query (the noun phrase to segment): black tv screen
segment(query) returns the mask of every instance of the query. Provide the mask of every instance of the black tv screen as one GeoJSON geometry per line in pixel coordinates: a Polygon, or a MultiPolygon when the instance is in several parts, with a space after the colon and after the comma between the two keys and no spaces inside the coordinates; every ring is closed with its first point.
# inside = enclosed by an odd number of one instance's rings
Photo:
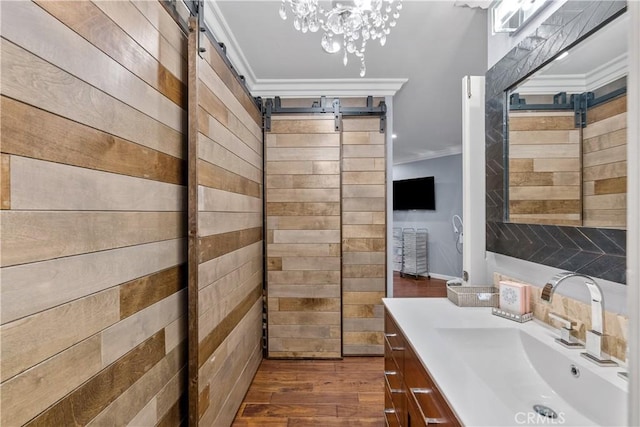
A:
{"type": "Polygon", "coordinates": [[[425,177],[421,178],[393,181],[393,210],[435,210],[435,198],[434,177],[425,177]]]}

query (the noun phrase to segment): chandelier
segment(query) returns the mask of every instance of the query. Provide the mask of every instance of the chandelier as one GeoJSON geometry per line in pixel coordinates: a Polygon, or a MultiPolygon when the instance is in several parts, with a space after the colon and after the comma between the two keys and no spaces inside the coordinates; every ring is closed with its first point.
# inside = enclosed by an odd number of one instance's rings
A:
{"type": "Polygon", "coordinates": [[[396,27],[396,21],[402,8],[402,0],[372,0],[336,1],[332,2],[332,8],[328,10],[322,7],[319,0],[283,0],[279,12],[280,16],[283,20],[287,19],[286,4],[295,17],[293,22],[295,29],[303,33],[316,32],[321,29],[324,33],[321,40],[321,45],[324,51],[331,54],[336,53],[343,49],[343,62],[346,67],[349,53],[360,59],[360,76],[364,77],[366,73],[365,56],[366,45],[369,40],[378,40],[383,47],[392,27],[396,27]]]}

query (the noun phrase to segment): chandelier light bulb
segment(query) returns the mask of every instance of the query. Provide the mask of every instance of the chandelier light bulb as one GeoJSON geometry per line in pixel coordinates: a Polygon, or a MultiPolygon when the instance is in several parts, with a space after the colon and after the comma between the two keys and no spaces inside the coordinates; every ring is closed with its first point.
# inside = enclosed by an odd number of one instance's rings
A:
{"type": "Polygon", "coordinates": [[[402,0],[355,0],[346,3],[332,2],[332,9],[325,9],[320,5],[319,0],[282,0],[279,10],[279,15],[283,20],[287,20],[287,4],[294,17],[294,28],[302,33],[324,31],[321,41],[321,48],[328,53],[337,53],[344,46],[343,65],[348,65],[348,55],[352,54],[359,58],[361,63],[360,76],[364,77],[366,70],[364,54],[367,41],[378,39],[381,46],[385,45],[387,38],[399,17],[402,6],[402,0]],[[342,43],[335,38],[342,38],[342,43]]]}

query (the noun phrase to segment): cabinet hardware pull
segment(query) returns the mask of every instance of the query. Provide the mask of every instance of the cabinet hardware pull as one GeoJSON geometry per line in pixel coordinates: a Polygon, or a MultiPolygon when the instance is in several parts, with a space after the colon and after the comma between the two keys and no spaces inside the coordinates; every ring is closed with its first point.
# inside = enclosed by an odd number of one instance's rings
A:
{"type": "Polygon", "coordinates": [[[390,393],[395,394],[402,393],[405,391],[401,389],[392,388],[389,382],[388,376],[386,374],[384,377],[386,386],[390,393]]]}
{"type": "Polygon", "coordinates": [[[393,408],[385,408],[384,411],[385,414],[395,414],[396,412],[397,411],[393,408]]]}
{"type": "Polygon", "coordinates": [[[397,375],[397,372],[395,371],[384,371],[384,374],[387,375],[397,375]]]}
{"type": "Polygon", "coordinates": [[[385,336],[388,337],[395,337],[398,335],[395,333],[385,333],[385,336]]]}
{"type": "Polygon", "coordinates": [[[433,389],[425,388],[410,388],[411,395],[415,404],[420,412],[420,415],[424,420],[427,425],[432,424],[442,424],[448,421],[444,418],[440,417],[434,418],[435,417],[430,417],[424,413],[423,409],[416,395],[419,394],[428,394],[433,399],[433,389]]]}
{"type": "MultiPolygon", "coordinates": [[[[387,333],[385,336],[385,341],[389,346],[389,348],[393,351],[404,351],[405,349],[405,347],[397,346],[392,346],[388,338],[389,338],[389,335],[387,333]]],[[[390,335],[394,336],[397,334],[392,334],[390,335]]]]}

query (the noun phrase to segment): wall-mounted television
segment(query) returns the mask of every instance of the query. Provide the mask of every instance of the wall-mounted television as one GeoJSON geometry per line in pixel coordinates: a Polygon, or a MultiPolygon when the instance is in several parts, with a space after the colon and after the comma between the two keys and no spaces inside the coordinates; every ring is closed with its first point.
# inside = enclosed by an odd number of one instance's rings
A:
{"type": "Polygon", "coordinates": [[[435,210],[435,195],[434,176],[411,179],[393,181],[393,210],[435,210]]]}

